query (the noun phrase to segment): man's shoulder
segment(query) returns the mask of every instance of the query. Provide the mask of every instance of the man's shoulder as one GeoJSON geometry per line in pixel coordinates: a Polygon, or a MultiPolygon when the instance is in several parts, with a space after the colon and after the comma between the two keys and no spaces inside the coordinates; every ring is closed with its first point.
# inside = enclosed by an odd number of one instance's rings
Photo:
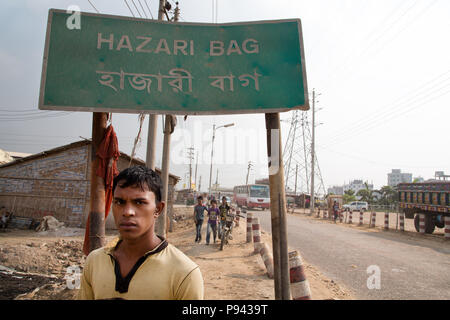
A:
{"type": "Polygon", "coordinates": [[[86,262],[95,261],[99,259],[103,259],[107,258],[108,254],[109,253],[114,249],[120,239],[118,238],[120,237],[116,237],[104,246],[94,250],[90,252],[86,258],[86,262]]]}
{"type": "Polygon", "coordinates": [[[193,261],[185,254],[180,250],[173,245],[169,243],[165,250],[167,250],[167,253],[170,259],[170,264],[179,271],[188,273],[192,271],[194,269],[198,267],[198,265],[193,261]]]}

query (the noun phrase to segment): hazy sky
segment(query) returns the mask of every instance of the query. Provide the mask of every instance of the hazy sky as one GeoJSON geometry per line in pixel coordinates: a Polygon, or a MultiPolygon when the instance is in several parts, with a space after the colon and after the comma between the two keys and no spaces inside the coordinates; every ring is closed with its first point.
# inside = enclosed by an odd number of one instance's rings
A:
{"type": "MultiPolygon", "coordinates": [[[[353,179],[361,179],[373,182],[376,189],[387,184],[387,173],[396,168],[426,178],[433,177],[435,171],[450,172],[450,155],[448,125],[450,114],[450,18],[450,2],[446,0],[301,0],[294,1],[236,0],[218,0],[217,23],[230,22],[300,18],[303,26],[308,88],[320,93],[317,113],[316,144],[317,157],[325,186],[340,185],[353,179]]],[[[92,114],[83,112],[63,113],[56,111],[38,111],[38,100],[48,8],[66,9],[71,5],[78,5],[82,11],[96,12],[87,0],[4,0],[0,5],[0,66],[2,73],[0,80],[0,148],[9,151],[35,153],[91,136],[92,114]]],[[[212,126],[235,122],[235,127],[218,129],[214,148],[213,182],[219,168],[219,184],[229,187],[245,183],[247,163],[250,159],[256,164],[250,174],[250,182],[267,175],[264,114],[230,116],[203,116],[189,117],[185,122],[180,116],[176,132],[172,138],[172,157],[171,172],[183,178],[182,186],[188,167],[186,148],[193,145],[199,153],[198,177],[202,177],[202,191],[208,186],[212,126]]],[[[130,155],[138,127],[138,115],[114,114],[112,120],[119,139],[119,148],[130,155]]],[[[194,22],[213,22],[212,0],[180,0],[181,21],[194,22]]],[[[124,0],[90,0],[100,13],[132,16],[124,0]]],[[[147,119],[143,127],[142,140],[136,155],[144,160],[147,141],[147,119]]],[[[160,166],[162,150],[162,121],[158,118],[157,166],[160,166]]],[[[159,1],[146,0],[155,18],[159,1]]],[[[290,122],[283,122],[282,139],[286,139],[290,122]]],[[[282,113],[281,119],[290,119],[292,113],[282,113]]],[[[127,0],[134,13],[138,16],[132,2],[127,0]]],[[[140,0],[146,10],[145,0],[140,0]]],[[[141,11],[138,1],[134,0],[141,11]]]]}

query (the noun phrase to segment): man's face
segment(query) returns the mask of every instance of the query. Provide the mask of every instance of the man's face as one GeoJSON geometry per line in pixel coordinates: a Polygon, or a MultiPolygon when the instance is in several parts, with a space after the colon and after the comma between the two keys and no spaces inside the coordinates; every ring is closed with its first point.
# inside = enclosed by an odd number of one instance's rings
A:
{"type": "Polygon", "coordinates": [[[198,205],[202,205],[202,199],[198,199],[198,205]]]}
{"type": "Polygon", "coordinates": [[[143,191],[139,186],[130,186],[122,189],[119,182],[114,192],[113,205],[113,213],[116,225],[123,239],[127,239],[134,240],[153,232],[155,221],[164,207],[164,203],[160,202],[157,206],[155,196],[156,195],[145,186],[143,191]]]}
{"type": "Polygon", "coordinates": [[[222,204],[225,205],[227,204],[226,198],[223,198],[222,200],[222,204]]]}

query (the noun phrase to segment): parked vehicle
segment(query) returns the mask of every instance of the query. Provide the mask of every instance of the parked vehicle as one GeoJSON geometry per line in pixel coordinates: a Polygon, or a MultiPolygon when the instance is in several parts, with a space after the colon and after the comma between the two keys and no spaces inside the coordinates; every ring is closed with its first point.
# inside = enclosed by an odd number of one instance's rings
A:
{"type": "Polygon", "coordinates": [[[369,210],[368,203],[363,201],[353,201],[352,203],[346,204],[343,205],[343,209],[346,211],[367,211],[369,210]]]}
{"type": "Polygon", "coordinates": [[[397,186],[399,201],[399,207],[405,214],[405,219],[414,219],[414,223],[416,231],[419,232],[419,214],[425,214],[425,232],[430,234],[434,232],[435,227],[444,228],[444,216],[450,216],[450,204],[449,200],[450,194],[450,182],[446,181],[432,181],[434,182],[412,183],[402,183],[397,186]]]}
{"type": "Polygon", "coordinates": [[[235,186],[233,190],[234,192],[234,200],[237,206],[249,208],[260,208],[263,210],[270,208],[270,197],[269,186],[267,185],[252,184],[252,185],[235,186]]]}

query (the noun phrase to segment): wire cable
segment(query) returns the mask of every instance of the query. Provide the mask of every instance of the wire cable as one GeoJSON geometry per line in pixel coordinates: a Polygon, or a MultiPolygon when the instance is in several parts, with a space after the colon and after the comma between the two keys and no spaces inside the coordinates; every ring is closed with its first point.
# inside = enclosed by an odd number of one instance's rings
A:
{"type": "Polygon", "coordinates": [[[132,2],[140,17],[142,18],[142,16],[135,3],[134,0],[131,0],[131,2],[132,2]]]}
{"type": "Polygon", "coordinates": [[[410,102],[413,98],[431,92],[428,90],[435,88],[443,83],[445,84],[450,77],[448,77],[429,88],[428,89],[428,85],[433,83],[442,78],[450,73],[450,69],[445,72],[430,80],[416,88],[412,90],[405,95],[395,100],[394,103],[388,105],[381,109],[386,111],[380,113],[380,109],[373,113],[365,116],[361,118],[347,126],[344,130],[334,132],[331,136],[333,140],[339,139],[343,136],[345,136],[356,131],[355,128],[360,128],[364,127],[368,124],[374,122],[374,118],[382,118],[392,113],[405,107],[405,104],[410,102]]]}
{"type": "Polygon", "coordinates": [[[95,6],[94,6],[90,0],[88,0],[88,1],[95,10],[98,14],[99,12],[95,6]]]}
{"type": "Polygon", "coordinates": [[[149,11],[152,18],[153,20],[154,18],[152,12],[150,9],[150,7],[148,5],[147,0],[144,0],[145,3],[148,9],[148,11],[149,11]]]}
{"type": "Polygon", "coordinates": [[[142,5],[142,4],[140,0],[138,0],[138,4],[139,3],[144,14],[147,19],[148,19],[148,17],[145,11],[143,6],[142,5]]]}
{"type": "Polygon", "coordinates": [[[135,16],[133,12],[128,4],[129,3],[125,0],[124,1],[125,3],[131,13],[134,18],[135,16]]]}

